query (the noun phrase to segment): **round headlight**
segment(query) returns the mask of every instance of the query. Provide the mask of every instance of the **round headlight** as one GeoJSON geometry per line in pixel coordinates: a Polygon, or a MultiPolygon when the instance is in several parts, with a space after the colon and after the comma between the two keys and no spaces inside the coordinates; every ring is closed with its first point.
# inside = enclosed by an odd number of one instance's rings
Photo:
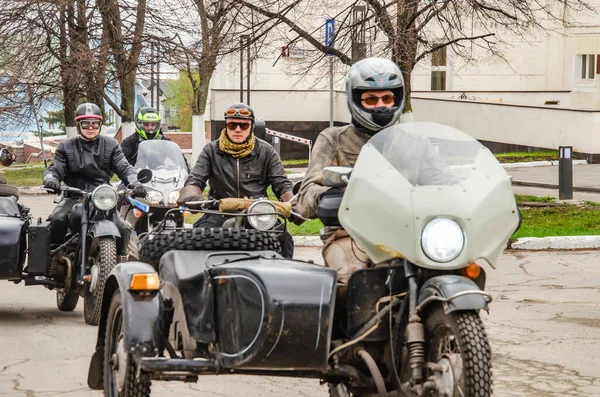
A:
{"type": "Polygon", "coordinates": [[[161,192],[154,190],[148,190],[148,191],[145,198],[150,204],[157,205],[162,203],[163,199],[163,195],[161,192]]]}
{"type": "Polygon", "coordinates": [[[117,203],[117,193],[115,189],[108,185],[101,185],[95,189],[92,193],[91,199],[93,203],[96,208],[103,211],[107,211],[115,207],[117,203]]]}
{"type": "Polygon", "coordinates": [[[248,213],[248,220],[251,226],[258,230],[264,231],[269,230],[276,224],[277,220],[277,211],[274,204],[269,201],[263,200],[265,201],[256,201],[249,206],[248,213]],[[253,214],[263,214],[261,215],[251,215],[253,214]]]}
{"type": "Polygon", "coordinates": [[[423,251],[431,260],[442,263],[451,261],[457,257],[461,252],[465,243],[465,237],[462,229],[454,220],[447,218],[433,218],[424,228],[421,237],[421,243],[423,251]]]}
{"type": "Polygon", "coordinates": [[[175,191],[170,192],[168,196],[168,203],[171,204],[176,204],[180,194],[179,190],[175,190],[175,191]]]}

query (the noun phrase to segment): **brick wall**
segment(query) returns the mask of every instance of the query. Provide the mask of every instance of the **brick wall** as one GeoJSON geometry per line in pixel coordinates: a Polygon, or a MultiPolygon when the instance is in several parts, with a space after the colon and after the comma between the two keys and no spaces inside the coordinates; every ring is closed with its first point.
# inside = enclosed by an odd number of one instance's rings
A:
{"type": "MultiPolygon", "coordinates": [[[[37,155],[41,151],[39,148],[25,144],[23,146],[24,161],[28,161],[27,160],[31,154],[35,154],[37,155]]],[[[39,157],[31,157],[30,163],[39,163],[43,162],[43,158],[41,154],[39,157]]],[[[53,158],[53,153],[48,149],[45,150],[46,159],[49,160],[53,158]]]]}
{"type": "Polygon", "coordinates": [[[168,138],[172,140],[174,142],[182,149],[192,149],[192,136],[191,132],[186,132],[182,133],[165,133],[164,135],[168,138]]]}

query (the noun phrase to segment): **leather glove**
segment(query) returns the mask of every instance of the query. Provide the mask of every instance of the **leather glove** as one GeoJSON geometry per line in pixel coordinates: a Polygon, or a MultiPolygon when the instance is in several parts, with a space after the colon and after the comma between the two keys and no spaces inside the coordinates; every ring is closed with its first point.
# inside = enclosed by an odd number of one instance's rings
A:
{"type": "Polygon", "coordinates": [[[138,183],[135,183],[129,186],[132,190],[132,196],[133,198],[140,197],[145,197],[147,193],[146,189],[142,184],[138,183]]]}
{"type": "Polygon", "coordinates": [[[204,200],[202,192],[200,188],[194,185],[188,185],[181,189],[179,197],[176,203],[181,206],[187,206],[190,208],[194,208],[198,206],[192,205],[187,205],[186,202],[196,201],[200,201],[204,200]]]}
{"type": "Polygon", "coordinates": [[[60,191],[60,183],[57,179],[53,178],[49,178],[49,179],[44,180],[43,186],[45,187],[43,188],[49,189],[56,193],[60,191]]]}

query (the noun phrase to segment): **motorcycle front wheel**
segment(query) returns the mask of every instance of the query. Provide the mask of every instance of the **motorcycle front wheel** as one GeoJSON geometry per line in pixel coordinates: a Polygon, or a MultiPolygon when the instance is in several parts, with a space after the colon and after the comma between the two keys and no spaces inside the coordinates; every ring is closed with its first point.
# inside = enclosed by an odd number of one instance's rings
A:
{"type": "Polygon", "coordinates": [[[123,325],[124,319],[120,293],[118,289],[116,290],[112,297],[108,313],[105,340],[104,353],[104,395],[108,397],[143,397],[150,396],[151,390],[151,383],[149,379],[141,374],[138,378],[137,369],[133,359],[126,349],[124,344],[123,325]]]}
{"type": "Polygon", "coordinates": [[[472,310],[447,313],[439,306],[432,309],[424,318],[426,341],[426,361],[446,367],[450,366],[453,371],[435,374],[430,370],[429,376],[434,375],[443,383],[447,384],[452,381],[454,388],[453,396],[491,397],[491,352],[483,324],[477,312],[472,310]]]}
{"type": "Polygon", "coordinates": [[[85,285],[84,302],[84,317],[86,324],[93,325],[98,325],[100,319],[102,303],[102,299],[106,282],[110,273],[117,263],[117,254],[116,243],[113,237],[100,237],[93,240],[90,249],[89,260],[92,265],[92,282],[85,285]]]}

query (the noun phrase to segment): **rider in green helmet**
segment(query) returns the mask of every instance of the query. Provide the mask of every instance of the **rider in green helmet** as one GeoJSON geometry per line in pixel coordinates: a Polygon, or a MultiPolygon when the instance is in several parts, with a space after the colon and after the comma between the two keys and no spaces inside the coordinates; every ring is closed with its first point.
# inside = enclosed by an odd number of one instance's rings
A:
{"type": "Polygon", "coordinates": [[[127,159],[131,165],[135,165],[137,158],[138,149],[140,141],[154,139],[171,140],[162,134],[161,127],[161,117],[159,112],[153,107],[143,106],[136,113],[135,119],[136,129],[136,133],[124,139],[121,144],[121,147],[127,159]]]}

